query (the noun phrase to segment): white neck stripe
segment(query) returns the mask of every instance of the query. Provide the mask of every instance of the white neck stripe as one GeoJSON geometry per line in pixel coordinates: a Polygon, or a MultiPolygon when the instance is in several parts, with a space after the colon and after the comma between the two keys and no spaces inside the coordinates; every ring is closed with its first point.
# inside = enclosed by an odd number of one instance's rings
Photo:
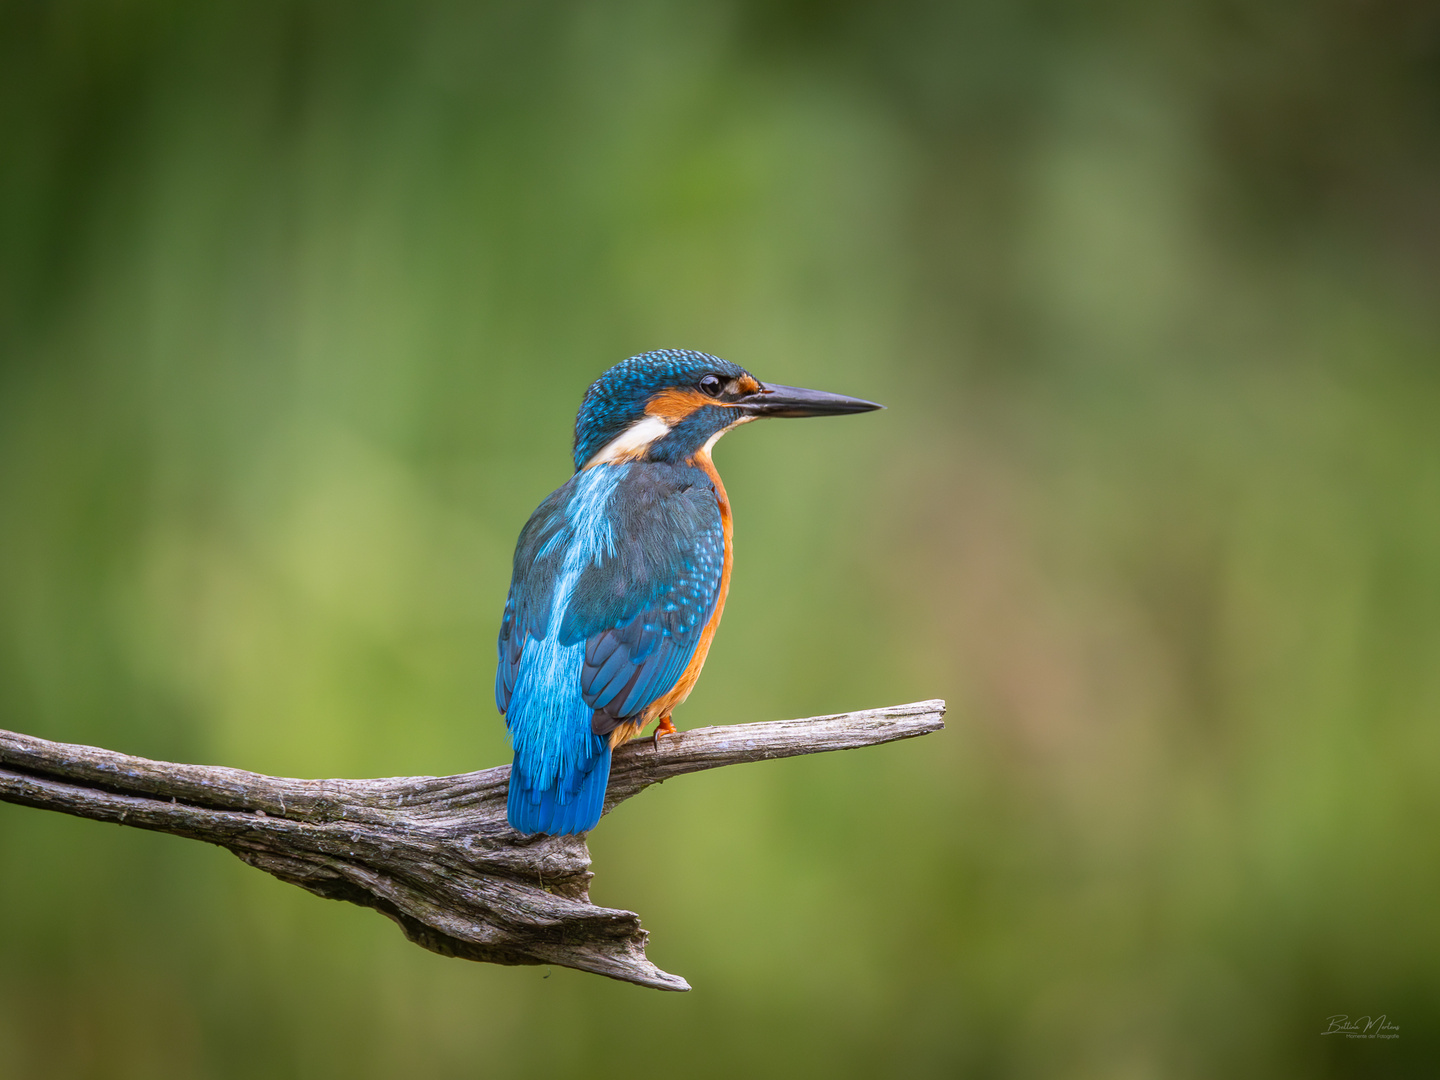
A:
{"type": "Polygon", "coordinates": [[[670,431],[671,426],[662,416],[647,415],[643,418],[633,423],[585,463],[585,468],[595,465],[627,461],[642,454],[647,448],[670,431]]]}

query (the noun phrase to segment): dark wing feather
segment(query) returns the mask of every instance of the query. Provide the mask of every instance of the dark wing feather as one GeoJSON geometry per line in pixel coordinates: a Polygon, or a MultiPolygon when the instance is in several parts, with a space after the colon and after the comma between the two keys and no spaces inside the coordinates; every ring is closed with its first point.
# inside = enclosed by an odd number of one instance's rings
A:
{"type": "Polygon", "coordinates": [[[616,541],[613,555],[583,570],[560,628],[561,642],[587,641],[580,689],[585,702],[596,711],[593,730],[603,735],[620,721],[638,716],[649,704],[673,688],[693,656],[718,598],[724,562],[724,536],[717,498],[708,476],[697,467],[652,467],[631,472],[610,503],[616,541]]]}

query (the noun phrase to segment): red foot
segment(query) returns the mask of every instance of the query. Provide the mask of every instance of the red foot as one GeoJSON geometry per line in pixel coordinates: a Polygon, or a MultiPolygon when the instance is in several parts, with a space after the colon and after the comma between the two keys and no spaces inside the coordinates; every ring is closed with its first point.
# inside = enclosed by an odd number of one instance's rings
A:
{"type": "Polygon", "coordinates": [[[667,714],[658,721],[653,737],[654,749],[658,752],[659,742],[661,735],[671,735],[675,734],[677,730],[672,722],[671,717],[667,714]]]}

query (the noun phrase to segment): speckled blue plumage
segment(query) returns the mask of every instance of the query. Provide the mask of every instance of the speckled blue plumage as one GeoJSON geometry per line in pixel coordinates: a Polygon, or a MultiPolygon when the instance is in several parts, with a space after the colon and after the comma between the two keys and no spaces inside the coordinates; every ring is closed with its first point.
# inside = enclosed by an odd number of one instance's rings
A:
{"type": "Polygon", "coordinates": [[[611,762],[607,735],[620,721],[632,719],[675,686],[695,651],[719,594],[724,558],[724,537],[716,491],[704,470],[687,464],[635,462],[585,468],[543,502],[526,524],[517,546],[510,592],[498,641],[497,704],[505,715],[515,754],[508,801],[509,821],[518,832],[560,834],[588,831],[599,819],[611,762]]]}

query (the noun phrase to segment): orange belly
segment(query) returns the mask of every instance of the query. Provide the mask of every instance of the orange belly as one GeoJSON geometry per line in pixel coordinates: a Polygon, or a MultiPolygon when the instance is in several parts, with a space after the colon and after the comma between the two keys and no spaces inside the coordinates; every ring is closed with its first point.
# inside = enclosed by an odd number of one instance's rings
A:
{"type": "Polygon", "coordinates": [[[723,536],[722,574],[714,611],[703,630],[692,658],[671,690],[654,701],[643,711],[637,721],[622,722],[612,732],[609,744],[613,747],[639,734],[649,722],[666,716],[687,698],[698,680],[723,613],[731,577],[733,544],[733,527],[731,509],[724,486],[709,454],[702,449],[691,462],[703,469],[714,484],[721,517],[723,536]]]}

